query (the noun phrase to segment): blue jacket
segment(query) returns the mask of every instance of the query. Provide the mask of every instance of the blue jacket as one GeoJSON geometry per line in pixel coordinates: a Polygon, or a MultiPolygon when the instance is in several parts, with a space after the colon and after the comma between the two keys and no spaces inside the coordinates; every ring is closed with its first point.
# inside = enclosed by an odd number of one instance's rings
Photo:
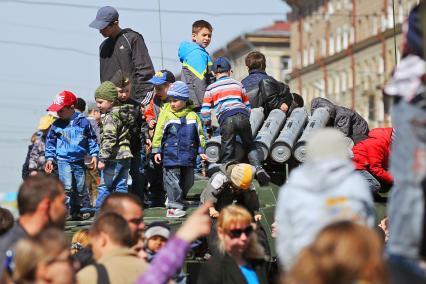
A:
{"type": "Polygon", "coordinates": [[[75,112],[69,120],[57,119],[52,125],[47,136],[46,143],[46,149],[45,154],[46,160],[64,160],[69,162],[82,161],[86,155],[94,156],[98,156],[99,150],[96,134],[88,120],[83,114],[75,112]]]}
{"type": "Polygon", "coordinates": [[[163,166],[173,167],[178,166],[194,166],[197,154],[202,153],[205,145],[204,137],[200,117],[188,107],[176,112],[172,111],[168,102],[160,114],[156,127],[152,145],[152,153],[162,153],[163,166]]]}

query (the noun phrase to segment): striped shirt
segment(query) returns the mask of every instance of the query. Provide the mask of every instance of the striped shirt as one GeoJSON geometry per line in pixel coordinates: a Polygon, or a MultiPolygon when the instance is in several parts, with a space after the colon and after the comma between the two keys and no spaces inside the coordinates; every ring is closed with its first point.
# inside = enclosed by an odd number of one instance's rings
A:
{"type": "Polygon", "coordinates": [[[225,76],[220,78],[214,83],[208,86],[205,93],[201,110],[201,116],[204,121],[210,121],[212,106],[220,124],[225,118],[238,113],[243,113],[248,115],[251,107],[243,85],[239,82],[229,77],[225,76]]]}

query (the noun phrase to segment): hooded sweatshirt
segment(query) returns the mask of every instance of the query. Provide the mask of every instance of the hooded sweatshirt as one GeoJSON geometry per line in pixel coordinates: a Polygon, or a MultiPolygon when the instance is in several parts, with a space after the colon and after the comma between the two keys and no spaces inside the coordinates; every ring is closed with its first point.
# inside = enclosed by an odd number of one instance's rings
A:
{"type": "Polygon", "coordinates": [[[314,240],[319,231],[332,222],[343,220],[353,220],[370,226],[374,224],[373,200],[366,183],[360,174],[355,171],[350,161],[332,159],[320,162],[308,162],[291,172],[288,182],[280,189],[276,212],[276,217],[278,224],[278,236],[277,243],[278,255],[286,270],[290,269],[300,251],[314,240]]]}
{"type": "Polygon", "coordinates": [[[196,156],[199,154],[204,153],[205,142],[204,133],[202,128],[201,121],[197,114],[193,111],[191,106],[188,106],[176,112],[171,109],[170,103],[166,103],[163,110],[160,113],[157,124],[156,126],[152,144],[152,153],[161,153],[163,165],[171,167],[180,166],[194,166],[196,156]]]}
{"type": "Polygon", "coordinates": [[[120,160],[134,157],[131,155],[130,145],[131,135],[130,128],[134,123],[134,117],[132,112],[133,108],[132,105],[125,105],[114,106],[105,116],[102,122],[101,143],[99,159],[102,161],[109,160],[120,160]]]}

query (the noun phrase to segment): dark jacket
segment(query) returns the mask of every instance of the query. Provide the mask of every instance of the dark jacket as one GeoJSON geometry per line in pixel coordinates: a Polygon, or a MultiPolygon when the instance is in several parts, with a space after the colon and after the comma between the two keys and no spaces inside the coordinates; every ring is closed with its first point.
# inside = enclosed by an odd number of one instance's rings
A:
{"type": "MultiPolygon", "coordinates": [[[[199,276],[197,280],[197,284],[246,284],[247,282],[243,274],[235,261],[227,254],[215,254],[204,264],[203,264],[200,270],[199,276]]],[[[264,284],[268,283],[267,277],[266,266],[266,262],[262,259],[249,259],[248,262],[248,266],[253,269],[256,273],[259,283],[260,284],[264,284]]]]}
{"type": "Polygon", "coordinates": [[[327,99],[323,98],[313,98],[311,105],[311,114],[316,109],[321,107],[325,107],[329,111],[330,115],[329,125],[337,129],[353,140],[355,144],[367,138],[369,132],[368,123],[358,113],[353,110],[349,109],[345,107],[335,105],[327,99]]]}
{"type": "Polygon", "coordinates": [[[253,70],[249,71],[249,75],[241,81],[247,93],[251,92],[253,89],[256,93],[258,89],[260,81],[264,79],[271,78],[265,71],[261,70],[253,70]]]}
{"type": "Polygon", "coordinates": [[[130,134],[130,147],[133,155],[136,155],[140,150],[142,146],[142,141],[144,141],[146,136],[147,129],[147,125],[141,114],[141,106],[139,102],[131,98],[129,98],[126,102],[122,102],[123,105],[127,105],[130,107],[130,111],[133,116],[133,122],[131,126],[129,126],[130,134]]]}
{"type": "Polygon", "coordinates": [[[123,29],[117,36],[116,38],[107,38],[100,46],[100,78],[101,82],[111,80],[114,75],[120,70],[122,71],[123,75],[131,80],[132,84],[132,97],[144,105],[148,104],[150,98],[147,98],[147,93],[153,89],[152,84],[147,81],[155,74],[154,68],[142,35],[130,29],[123,29]]]}
{"type": "Polygon", "coordinates": [[[7,267],[13,268],[12,258],[7,256],[7,253],[10,249],[13,253],[15,250],[15,244],[20,240],[29,237],[24,229],[17,220],[12,228],[0,237],[0,264],[2,264],[0,267],[0,280],[2,275],[4,268],[7,267]]]}
{"type": "Polygon", "coordinates": [[[22,170],[21,175],[22,173],[22,179],[26,179],[29,175],[30,173],[29,168],[29,164],[30,154],[34,145],[35,144],[31,144],[27,146],[29,147],[28,148],[27,153],[23,166],[22,164],[22,170]]]}

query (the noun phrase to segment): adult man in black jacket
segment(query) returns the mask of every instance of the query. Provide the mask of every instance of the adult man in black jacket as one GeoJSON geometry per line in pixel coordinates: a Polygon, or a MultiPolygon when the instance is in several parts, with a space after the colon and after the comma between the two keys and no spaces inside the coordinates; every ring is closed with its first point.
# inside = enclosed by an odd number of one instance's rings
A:
{"type": "Polygon", "coordinates": [[[114,7],[106,6],[99,9],[97,13],[96,18],[89,26],[99,30],[102,35],[106,38],[100,46],[100,78],[101,82],[110,80],[120,69],[125,78],[129,78],[132,84],[132,97],[144,106],[148,104],[152,96],[153,85],[147,81],[155,74],[154,68],[142,35],[130,29],[120,29],[118,20],[119,15],[114,7]]]}

